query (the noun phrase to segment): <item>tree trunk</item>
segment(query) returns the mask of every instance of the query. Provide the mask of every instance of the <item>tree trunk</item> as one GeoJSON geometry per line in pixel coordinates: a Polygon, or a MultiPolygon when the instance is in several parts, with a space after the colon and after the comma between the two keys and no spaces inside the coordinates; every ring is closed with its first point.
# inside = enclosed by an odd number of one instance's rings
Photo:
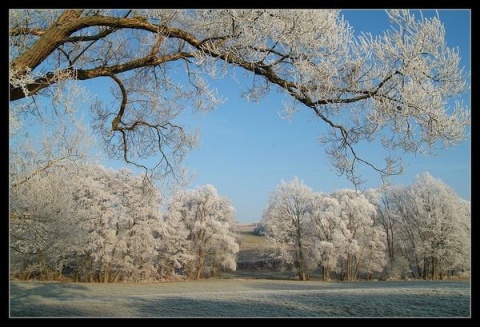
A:
{"type": "Polygon", "coordinates": [[[416,254],[415,255],[415,262],[417,270],[418,276],[417,278],[421,278],[423,276],[423,272],[421,266],[421,265],[416,254]]]}
{"type": "Polygon", "coordinates": [[[393,261],[394,259],[393,236],[393,232],[390,228],[386,228],[387,245],[388,249],[388,253],[390,261],[393,261]]]}
{"type": "Polygon", "coordinates": [[[87,265],[88,264],[87,276],[86,276],[88,281],[91,283],[93,283],[95,279],[94,277],[94,273],[93,264],[91,260],[92,259],[88,259],[87,265]]]}
{"type": "Polygon", "coordinates": [[[106,283],[108,283],[110,280],[110,264],[106,264],[105,267],[103,282],[106,283]]]}
{"type": "Polygon", "coordinates": [[[120,278],[120,273],[118,270],[118,273],[117,271],[113,280],[114,284],[115,283],[119,282],[120,278]]]}
{"type": "Polygon", "coordinates": [[[432,260],[431,266],[432,264],[432,280],[438,280],[438,262],[437,258],[432,257],[431,262],[432,260]]]}
{"type": "Polygon", "coordinates": [[[391,230],[390,243],[390,257],[392,261],[395,259],[394,241],[393,229],[391,230]]]}
{"type": "Polygon", "coordinates": [[[328,266],[323,266],[323,281],[329,281],[330,279],[330,270],[328,266]]]}
{"type": "Polygon", "coordinates": [[[307,270],[305,266],[305,258],[304,258],[302,246],[300,229],[298,227],[297,229],[297,239],[298,247],[297,254],[297,258],[299,269],[299,277],[301,281],[305,281],[308,280],[308,275],[307,270]]]}
{"type": "Polygon", "coordinates": [[[352,255],[350,254],[348,254],[347,257],[346,267],[347,281],[351,281],[352,279],[352,255]]]}
{"type": "Polygon", "coordinates": [[[204,267],[204,258],[203,251],[200,249],[198,253],[198,258],[196,270],[196,278],[197,280],[202,279],[204,267]]]}
{"type": "Polygon", "coordinates": [[[22,75],[26,73],[27,69],[33,70],[42,62],[73,32],[80,27],[69,23],[71,22],[80,16],[83,10],[65,10],[59,18],[56,23],[52,24],[39,39],[35,42],[11,64],[18,70],[18,74],[22,75]]]}
{"type": "Polygon", "coordinates": [[[299,273],[299,277],[300,281],[304,281],[308,279],[307,278],[305,272],[302,270],[300,270],[299,273]]]}
{"type": "Polygon", "coordinates": [[[424,257],[423,263],[424,263],[423,271],[422,275],[422,279],[426,280],[428,275],[428,259],[424,257]]]}
{"type": "Polygon", "coordinates": [[[362,258],[362,252],[359,252],[361,253],[357,256],[358,255],[353,256],[352,260],[357,264],[353,265],[352,265],[354,269],[353,270],[352,276],[352,280],[357,280],[358,275],[361,268],[362,258]]]}
{"type": "Polygon", "coordinates": [[[44,280],[49,280],[50,278],[50,272],[46,262],[45,257],[42,251],[40,259],[40,264],[42,268],[41,278],[44,280]]]}
{"type": "Polygon", "coordinates": [[[198,268],[197,266],[196,278],[197,280],[202,279],[203,271],[203,264],[199,264],[198,268]]]}

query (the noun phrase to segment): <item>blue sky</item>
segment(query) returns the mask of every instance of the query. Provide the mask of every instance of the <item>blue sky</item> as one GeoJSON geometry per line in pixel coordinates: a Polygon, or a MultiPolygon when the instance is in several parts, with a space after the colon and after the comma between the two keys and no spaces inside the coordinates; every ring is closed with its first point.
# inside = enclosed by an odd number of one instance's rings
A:
{"type": "MultiPolygon", "coordinates": [[[[213,111],[205,115],[197,114],[190,117],[187,122],[189,127],[198,129],[200,138],[199,147],[189,154],[186,163],[190,171],[196,176],[188,188],[209,184],[213,184],[221,195],[229,198],[236,210],[237,221],[241,223],[259,222],[270,195],[282,180],[291,181],[296,175],[315,191],[330,192],[342,188],[354,188],[345,176],[339,177],[330,165],[325,153],[318,140],[319,135],[325,132],[325,124],[315,118],[310,109],[306,108],[295,115],[291,121],[280,118],[279,114],[283,109],[282,96],[274,91],[258,103],[246,102],[240,95],[241,91],[236,83],[230,78],[224,78],[213,83],[227,100],[213,111]]],[[[417,174],[427,171],[434,177],[442,180],[456,191],[459,196],[467,200],[471,200],[471,136],[468,140],[447,151],[439,152],[438,157],[404,155],[403,159],[408,168],[404,174],[393,178],[392,182],[397,185],[410,185],[417,174]]],[[[448,47],[459,47],[462,63],[467,72],[471,70],[470,59],[471,12],[467,10],[439,10],[439,16],[445,26],[448,47]]],[[[374,35],[380,34],[389,27],[388,17],[383,10],[347,10],[342,13],[356,32],[370,32],[374,35]]],[[[368,168],[362,168],[363,177],[369,180],[362,186],[367,188],[380,186],[379,174],[368,168]]],[[[380,148],[372,146],[361,149],[366,154],[381,157],[380,148]]],[[[470,105],[470,92],[463,97],[465,104],[470,105]]],[[[436,13],[432,10],[428,10],[423,12],[427,17],[436,13]]]]}

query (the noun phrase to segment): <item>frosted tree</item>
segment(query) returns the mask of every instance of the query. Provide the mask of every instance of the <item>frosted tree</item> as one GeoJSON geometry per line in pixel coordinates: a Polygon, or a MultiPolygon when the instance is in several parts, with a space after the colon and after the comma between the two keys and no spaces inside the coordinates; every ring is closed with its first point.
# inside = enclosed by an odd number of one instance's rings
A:
{"type": "Polygon", "coordinates": [[[412,185],[404,189],[404,193],[399,196],[396,209],[402,220],[401,229],[402,238],[407,245],[407,254],[418,274],[424,279],[428,278],[437,279],[445,275],[448,271],[456,268],[469,269],[468,265],[470,252],[470,222],[471,212],[468,203],[457,196],[452,189],[440,180],[434,178],[426,171],[417,177],[412,185]]]}
{"type": "Polygon", "coordinates": [[[389,198],[389,194],[395,191],[391,188],[386,190],[383,194],[377,189],[373,189],[367,190],[366,195],[370,202],[376,206],[377,210],[376,219],[375,217],[376,223],[382,227],[385,233],[386,237],[386,243],[389,261],[393,261],[395,258],[395,250],[394,246],[395,240],[395,236],[394,234],[396,222],[395,214],[393,211],[390,196],[389,198]]]}
{"type": "Polygon", "coordinates": [[[74,169],[68,169],[62,165],[57,165],[55,170],[43,171],[31,176],[28,180],[11,189],[9,195],[9,207],[10,211],[9,230],[10,262],[10,273],[14,276],[18,276],[27,279],[31,278],[50,279],[60,278],[64,267],[71,264],[71,258],[67,255],[69,251],[80,245],[80,239],[81,231],[77,222],[74,218],[74,210],[75,204],[73,194],[75,189],[71,181],[71,175],[74,169]]]}
{"type": "MultiPolygon", "coordinates": [[[[401,186],[391,186],[383,190],[377,189],[369,190],[366,194],[369,199],[377,207],[377,212],[375,220],[377,225],[381,226],[386,236],[386,243],[388,258],[388,267],[385,272],[387,277],[392,279],[406,278],[412,270],[409,264],[408,257],[408,250],[409,246],[404,237],[407,234],[401,232],[402,220],[398,208],[404,203],[408,206],[404,199],[405,187],[401,186]]],[[[404,225],[404,230],[409,228],[404,225]]]]}
{"type": "Polygon", "coordinates": [[[330,273],[337,267],[337,260],[342,249],[342,245],[345,244],[344,234],[340,231],[341,225],[340,204],[335,198],[323,193],[314,193],[312,221],[312,228],[314,231],[314,246],[316,253],[314,256],[319,258],[319,263],[323,270],[323,281],[330,281],[330,273]]]}
{"type": "Polygon", "coordinates": [[[385,258],[385,234],[382,229],[374,224],[376,212],[375,206],[363,195],[354,190],[344,189],[332,192],[332,197],[336,198],[340,206],[340,212],[341,222],[339,226],[345,242],[343,245],[343,252],[339,261],[339,267],[345,277],[349,281],[356,280],[360,272],[364,272],[370,274],[374,271],[381,272],[386,263],[385,258]]]}
{"type": "Polygon", "coordinates": [[[186,235],[187,245],[187,253],[191,259],[186,262],[183,268],[188,277],[198,279],[208,276],[214,276],[225,270],[236,270],[236,255],[240,249],[235,236],[235,230],[236,224],[234,216],[234,209],[230,202],[227,198],[220,196],[214,186],[206,185],[192,190],[178,191],[172,198],[167,212],[166,219],[181,235],[186,235]]]}
{"type": "MultiPolygon", "coordinates": [[[[103,141],[106,154],[165,176],[182,176],[181,161],[196,142],[196,136],[175,119],[188,107],[207,112],[221,101],[216,90],[208,86],[209,79],[244,72],[248,83],[241,87],[247,99],[258,100],[273,88],[285,94],[285,117],[289,118],[298,110],[309,110],[329,131],[320,137],[334,167],[355,184],[363,182],[357,167],[365,165],[379,172],[382,177],[400,173],[403,168],[395,150],[420,153],[452,146],[464,140],[470,120],[469,108],[456,100],[468,89],[469,75],[460,65],[459,51],[446,45],[444,27],[439,17],[415,16],[407,10],[387,10],[392,27],[379,36],[364,34],[355,38],[352,28],[338,10],[232,9],[204,10],[130,10],[70,9],[66,10],[12,9],[9,13],[9,60],[10,104],[23,108],[28,120],[55,111],[56,105],[46,105],[39,107],[39,103],[57,103],[69,83],[88,85],[87,80],[105,80],[112,87],[110,95],[99,94],[88,113],[94,130],[103,141]],[[379,139],[386,150],[383,165],[369,153],[362,153],[357,145],[379,139]]],[[[73,108],[78,112],[86,107],[79,104],[73,108]]]]}
{"type": "Polygon", "coordinates": [[[458,197],[458,228],[459,238],[461,238],[457,244],[459,249],[458,253],[462,255],[453,255],[447,258],[445,265],[447,273],[453,274],[457,271],[465,272],[468,274],[470,273],[472,257],[471,247],[472,243],[471,232],[471,202],[458,197]]]}
{"type": "Polygon", "coordinates": [[[293,263],[298,273],[299,279],[303,281],[309,279],[309,272],[312,268],[316,267],[317,261],[312,255],[312,236],[311,223],[313,207],[313,192],[304,182],[295,177],[292,181],[288,182],[282,181],[277,187],[270,197],[269,203],[263,214],[262,221],[267,238],[273,243],[278,252],[279,257],[283,259],[286,263],[293,263]]]}
{"type": "Polygon", "coordinates": [[[75,186],[72,180],[82,172],[78,171],[85,159],[93,157],[90,152],[93,139],[84,123],[83,118],[75,109],[79,101],[88,101],[88,97],[84,90],[73,83],[66,83],[51,103],[37,103],[33,106],[26,103],[11,103],[9,110],[9,156],[10,242],[12,265],[11,273],[15,274],[20,271],[25,278],[59,278],[64,273],[63,269],[75,264],[73,257],[68,252],[78,246],[81,233],[75,212],[76,203],[74,198],[75,186]],[[39,120],[30,119],[32,113],[38,114],[39,120]]]}
{"type": "Polygon", "coordinates": [[[168,211],[164,213],[161,228],[154,234],[159,240],[159,245],[157,251],[157,270],[160,278],[169,280],[181,278],[184,278],[185,269],[190,263],[195,261],[195,255],[191,250],[191,241],[189,236],[190,232],[187,228],[185,228],[176,220],[171,218],[168,211]]]}
{"type": "Polygon", "coordinates": [[[84,235],[83,246],[79,248],[75,251],[75,255],[79,257],[78,264],[76,268],[80,275],[81,279],[85,278],[90,281],[110,282],[110,277],[112,273],[117,271],[113,256],[115,249],[119,246],[125,245],[121,242],[117,244],[118,239],[117,237],[118,216],[115,211],[116,203],[116,197],[112,194],[107,186],[109,178],[105,169],[100,166],[96,167],[88,166],[83,169],[83,174],[76,184],[78,188],[75,194],[77,205],[77,213],[78,217],[82,217],[81,224],[84,235]]]}
{"type": "Polygon", "coordinates": [[[70,277],[83,281],[92,281],[113,282],[121,280],[139,281],[158,278],[158,251],[165,240],[157,237],[163,229],[159,208],[163,201],[160,194],[149,181],[126,170],[108,170],[97,164],[74,163],[61,161],[32,175],[25,181],[10,189],[10,243],[12,262],[12,274],[23,274],[24,278],[36,277],[50,279],[60,277],[66,270],[70,277]]]}
{"type": "Polygon", "coordinates": [[[157,278],[157,269],[156,262],[158,254],[157,250],[162,240],[155,237],[155,233],[159,231],[162,227],[160,212],[160,207],[163,202],[163,198],[157,189],[150,182],[139,175],[135,176],[131,171],[121,169],[110,173],[111,182],[107,186],[113,194],[118,197],[119,206],[115,209],[119,218],[116,227],[117,237],[121,237],[124,247],[119,249],[116,257],[119,259],[123,274],[122,279],[135,281],[144,280],[151,280],[157,278]]]}
{"type": "Polygon", "coordinates": [[[413,207],[411,203],[411,199],[408,194],[408,186],[403,186],[401,187],[391,188],[386,195],[390,204],[390,211],[394,220],[398,222],[394,231],[397,236],[394,243],[394,247],[402,257],[406,258],[408,265],[408,270],[413,278],[417,277],[422,274],[421,257],[416,249],[417,245],[417,234],[416,225],[414,217],[413,207]]]}
{"type": "Polygon", "coordinates": [[[10,227],[11,247],[15,252],[14,257],[25,267],[20,269],[27,273],[31,271],[46,278],[53,278],[49,271],[57,273],[61,275],[64,269],[78,280],[108,282],[122,280],[142,280],[156,278],[156,260],[158,241],[154,236],[160,222],[158,207],[159,203],[158,192],[152,189],[151,184],[123,170],[117,171],[105,169],[101,166],[93,164],[56,164],[56,165],[31,177],[28,181],[13,188],[11,194],[11,223],[10,227]],[[32,270],[37,262],[41,272],[32,270]]]}
{"type": "Polygon", "coordinates": [[[80,94],[78,89],[66,87],[54,104],[55,113],[41,114],[41,127],[35,120],[23,119],[30,110],[39,110],[39,108],[30,108],[14,105],[10,106],[9,180],[10,242],[12,265],[11,273],[16,274],[16,261],[24,268],[20,269],[26,278],[56,278],[62,276],[62,269],[72,263],[71,257],[66,254],[71,249],[78,245],[80,233],[75,218],[75,203],[73,195],[76,185],[71,183],[72,177],[79,175],[80,163],[88,157],[92,139],[82,122],[82,118],[75,115],[73,108],[80,94]]]}
{"type": "Polygon", "coordinates": [[[383,229],[378,226],[374,225],[367,229],[364,235],[362,235],[361,240],[362,247],[361,256],[362,262],[357,268],[359,273],[363,273],[367,279],[371,279],[375,273],[382,273],[389,262],[386,256],[386,235],[383,229]]]}
{"type": "Polygon", "coordinates": [[[121,280],[130,280],[134,281],[157,278],[156,260],[160,239],[155,237],[161,228],[161,221],[159,209],[162,200],[158,192],[153,188],[151,184],[140,176],[135,176],[127,170],[108,170],[98,165],[89,165],[83,168],[84,175],[77,182],[78,188],[75,194],[77,203],[76,214],[82,218],[80,223],[85,235],[83,247],[79,248],[76,254],[84,257],[83,261],[78,262],[82,265],[78,268],[90,281],[115,282],[121,280]]]}

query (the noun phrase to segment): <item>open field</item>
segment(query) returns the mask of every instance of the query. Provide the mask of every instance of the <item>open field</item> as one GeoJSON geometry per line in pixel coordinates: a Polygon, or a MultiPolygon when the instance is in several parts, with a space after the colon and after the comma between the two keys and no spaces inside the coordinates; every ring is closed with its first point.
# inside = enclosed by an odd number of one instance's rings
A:
{"type": "MultiPolygon", "coordinates": [[[[281,317],[336,317],[341,318],[364,317],[436,317],[453,317],[466,318],[471,316],[471,300],[470,283],[466,281],[406,281],[384,282],[323,282],[312,272],[312,281],[300,282],[292,271],[281,271],[269,269],[258,269],[254,266],[242,265],[247,268],[223,274],[223,279],[196,281],[153,283],[124,283],[98,284],[10,281],[10,318],[31,317],[123,317],[189,318],[230,317],[260,318],[281,317]]],[[[257,262],[266,258],[264,251],[268,246],[264,238],[253,233],[254,225],[240,226],[238,231],[240,250],[238,258],[239,263],[257,262]]]]}
{"type": "Polygon", "coordinates": [[[301,282],[297,281],[257,279],[213,279],[213,280],[168,283],[128,283],[94,284],[39,282],[24,282],[10,281],[10,317],[161,317],[165,318],[176,317],[190,318],[195,317],[375,317],[471,317],[471,303],[470,282],[460,281],[371,282],[331,283],[316,281],[301,282]]]}

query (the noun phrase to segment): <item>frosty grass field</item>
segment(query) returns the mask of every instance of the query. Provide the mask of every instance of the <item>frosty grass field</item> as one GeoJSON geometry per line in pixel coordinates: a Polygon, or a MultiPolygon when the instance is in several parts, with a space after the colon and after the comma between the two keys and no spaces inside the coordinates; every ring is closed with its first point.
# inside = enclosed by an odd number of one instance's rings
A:
{"type": "Polygon", "coordinates": [[[163,318],[182,317],[186,318],[207,317],[341,317],[347,318],[358,317],[446,317],[469,318],[471,314],[471,298],[470,283],[466,281],[406,281],[374,282],[334,282],[255,279],[215,279],[211,280],[164,283],[128,283],[94,284],[46,282],[28,282],[10,281],[10,317],[154,317],[163,318]]]}

